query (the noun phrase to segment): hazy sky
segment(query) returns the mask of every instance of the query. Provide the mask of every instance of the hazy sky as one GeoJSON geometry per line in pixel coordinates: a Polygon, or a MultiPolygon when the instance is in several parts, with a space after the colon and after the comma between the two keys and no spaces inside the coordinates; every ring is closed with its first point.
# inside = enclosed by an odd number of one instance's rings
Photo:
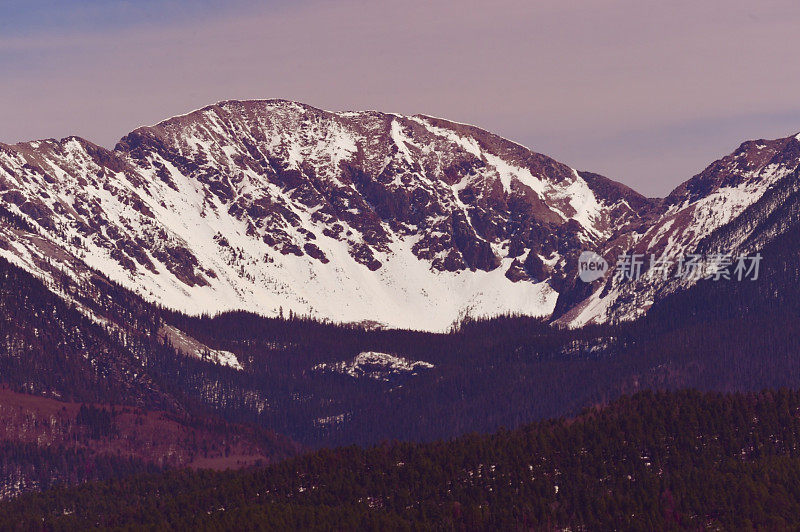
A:
{"type": "Polygon", "coordinates": [[[595,170],[650,195],[662,195],[747,139],[780,137],[800,131],[800,3],[794,0],[725,1],[721,0],[465,1],[407,0],[403,2],[358,1],[0,0],[0,142],[11,142],[76,134],[109,147],[131,129],[225,99],[287,98],[332,110],[374,109],[403,113],[424,113],[478,125],[580,169],[595,170]]]}

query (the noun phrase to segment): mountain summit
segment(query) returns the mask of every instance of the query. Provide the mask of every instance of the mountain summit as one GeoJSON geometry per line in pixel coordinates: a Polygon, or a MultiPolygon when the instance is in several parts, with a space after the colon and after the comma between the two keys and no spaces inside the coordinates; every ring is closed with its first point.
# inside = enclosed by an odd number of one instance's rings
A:
{"type": "Polygon", "coordinates": [[[330,112],[283,100],[225,101],[130,133],[110,151],[77,137],[0,146],[0,254],[46,280],[60,270],[85,279],[97,272],[159,304],[193,314],[239,309],[270,315],[292,312],[342,322],[371,321],[394,327],[442,330],[464,316],[518,313],[541,316],[557,315],[574,324],[610,319],[609,288],[575,284],[575,261],[584,248],[609,254],[638,245],[650,249],[666,238],[686,249],[726,223],[763,194],[769,184],[797,168],[797,138],[746,145],[685,184],[663,201],[651,200],[605,177],[575,169],[476,127],[422,115],[406,116],[376,112],[330,112]]]}

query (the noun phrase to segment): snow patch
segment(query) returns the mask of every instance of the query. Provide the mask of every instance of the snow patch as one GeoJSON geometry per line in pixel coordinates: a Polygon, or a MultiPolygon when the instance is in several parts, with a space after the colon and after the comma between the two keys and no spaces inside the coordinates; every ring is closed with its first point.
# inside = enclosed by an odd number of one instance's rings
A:
{"type": "Polygon", "coordinates": [[[317,364],[311,370],[318,371],[329,371],[346,375],[355,378],[368,378],[387,382],[391,377],[403,374],[410,375],[418,374],[420,370],[432,369],[435,365],[424,361],[412,361],[406,358],[391,354],[372,351],[360,352],[352,361],[344,361],[333,364],[317,364]]]}

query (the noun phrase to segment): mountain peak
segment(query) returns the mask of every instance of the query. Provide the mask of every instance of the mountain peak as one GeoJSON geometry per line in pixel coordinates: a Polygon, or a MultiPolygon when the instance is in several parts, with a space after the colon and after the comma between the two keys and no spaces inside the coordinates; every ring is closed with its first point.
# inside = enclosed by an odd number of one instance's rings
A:
{"type": "Polygon", "coordinates": [[[719,218],[719,203],[735,198],[736,206],[724,210],[733,216],[755,199],[776,176],[800,160],[796,138],[744,143],[737,152],[713,164],[661,202],[647,198],[603,176],[573,168],[478,127],[424,115],[404,115],[376,112],[331,112],[287,100],[228,100],[130,132],[111,152],[76,137],[0,149],[0,200],[18,225],[0,228],[0,254],[45,278],[52,266],[84,276],[94,269],[151,300],[190,313],[245,309],[270,316],[289,311],[339,321],[375,321],[401,328],[445,329],[461,317],[511,312],[548,317],[557,306],[566,311],[595,290],[589,285],[574,293],[574,265],[582,250],[595,249],[611,256],[622,248],[663,249],[665,238],[675,246],[689,247],[729,219],[719,218]]]}
{"type": "Polygon", "coordinates": [[[666,199],[667,204],[675,205],[683,203],[690,203],[708,195],[721,188],[738,186],[747,183],[756,183],[770,179],[770,174],[774,169],[796,164],[800,151],[800,142],[795,135],[771,140],[763,139],[744,141],[734,152],[712,163],[701,172],[675,189],[666,199]]]}
{"type": "MultiPolygon", "coordinates": [[[[641,221],[642,199],[598,176],[586,178],[568,166],[477,127],[422,115],[408,116],[371,111],[334,113],[287,100],[228,100],[130,132],[111,152],[83,142],[76,150],[33,149],[44,163],[26,171],[22,160],[9,167],[17,193],[11,211],[36,202],[43,215],[32,217],[69,264],[98,269],[115,281],[162,304],[191,313],[241,309],[272,315],[282,309],[342,321],[374,320],[401,327],[444,329],[463,315],[514,312],[547,316],[552,310],[565,266],[584,247],[598,245],[614,231],[641,221]],[[52,168],[66,185],[56,187],[45,178],[52,168]],[[12,176],[26,172],[24,181],[12,176]]],[[[24,244],[31,271],[49,253],[33,238],[24,244]]]]}

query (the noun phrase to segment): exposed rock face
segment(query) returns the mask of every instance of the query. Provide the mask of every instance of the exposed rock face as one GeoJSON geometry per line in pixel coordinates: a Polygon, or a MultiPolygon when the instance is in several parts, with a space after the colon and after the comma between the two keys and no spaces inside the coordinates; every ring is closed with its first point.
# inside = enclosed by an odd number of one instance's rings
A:
{"type": "MultiPolygon", "coordinates": [[[[607,260],[615,263],[620,254],[640,254],[643,258],[643,272],[648,269],[651,256],[677,261],[688,254],[710,255],[721,253],[735,256],[753,254],[766,243],[799,221],[798,170],[800,163],[800,135],[774,140],[746,141],[733,153],[712,163],[702,172],[678,187],[651,212],[651,220],[632,231],[624,231],[608,240],[600,249],[607,260]]],[[[644,275],[638,281],[626,280],[616,281],[610,276],[593,284],[591,295],[587,298],[587,289],[579,281],[564,290],[556,307],[559,322],[573,325],[634,318],[646,312],[652,304],[667,295],[695,283],[696,279],[685,280],[671,275],[666,279],[659,275],[644,275]]]]}
{"type": "Polygon", "coordinates": [[[162,304],[195,313],[240,308],[271,314],[283,309],[344,321],[373,319],[396,326],[441,328],[467,313],[521,312],[546,315],[552,311],[559,277],[566,263],[584,246],[597,246],[621,228],[639,224],[653,204],[630,190],[594,175],[588,180],[569,167],[478,128],[423,116],[408,117],[374,112],[332,113],[287,101],[229,101],[131,132],[111,152],[76,137],[0,147],[0,185],[3,209],[10,213],[1,233],[10,246],[5,255],[34,271],[43,271],[42,262],[63,261],[63,267],[79,273],[90,267],[162,304]]]}
{"type": "Polygon", "coordinates": [[[398,327],[443,329],[462,316],[514,312],[555,316],[565,323],[576,324],[636,315],[664,285],[643,285],[633,290],[647,301],[626,296],[627,306],[616,303],[627,289],[604,279],[586,287],[575,282],[576,259],[583,249],[597,250],[613,263],[620,251],[677,252],[698,247],[702,240],[730,222],[797,167],[800,156],[797,138],[744,143],[735,153],[715,163],[662,200],[652,200],[595,173],[578,172],[550,158],[475,127],[425,116],[403,116],[373,112],[331,113],[293,102],[273,100],[221,103],[132,132],[110,151],[75,137],[0,147],[0,254],[44,278],[61,269],[79,277],[94,269],[153,301],[191,313],[242,309],[270,315],[291,311],[339,321],[375,321],[398,327]]]}

